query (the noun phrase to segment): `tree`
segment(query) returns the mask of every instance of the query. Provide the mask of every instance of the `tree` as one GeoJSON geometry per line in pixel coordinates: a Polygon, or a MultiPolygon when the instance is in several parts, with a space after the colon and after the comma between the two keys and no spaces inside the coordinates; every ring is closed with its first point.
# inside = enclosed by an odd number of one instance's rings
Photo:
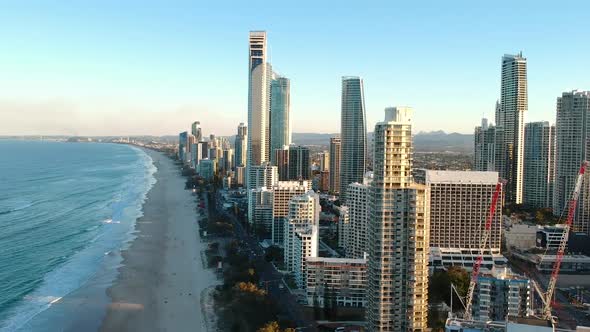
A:
{"type": "Polygon", "coordinates": [[[264,326],[258,329],[257,332],[295,332],[295,330],[291,328],[288,328],[282,331],[277,321],[271,321],[264,326]]]}
{"type": "MultiPolygon", "coordinates": [[[[434,273],[429,282],[429,297],[433,303],[440,302],[444,302],[448,305],[450,305],[450,300],[451,292],[450,288],[452,283],[461,297],[464,298],[467,293],[470,281],[470,275],[466,270],[460,267],[452,266],[446,271],[438,271],[434,273]]],[[[455,293],[453,296],[453,311],[461,310],[462,306],[455,293]]]]}

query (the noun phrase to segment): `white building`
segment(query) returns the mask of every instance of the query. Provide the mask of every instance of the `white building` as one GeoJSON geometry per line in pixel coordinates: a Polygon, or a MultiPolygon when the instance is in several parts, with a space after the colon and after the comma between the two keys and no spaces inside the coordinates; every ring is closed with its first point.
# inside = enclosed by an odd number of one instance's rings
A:
{"type": "Polygon", "coordinates": [[[480,126],[475,127],[474,140],[475,145],[474,162],[474,168],[478,171],[495,171],[495,140],[496,131],[494,126],[488,124],[488,119],[483,118],[480,126]]]}
{"type": "Polygon", "coordinates": [[[298,279],[298,285],[301,286],[303,282],[305,274],[305,258],[310,257],[317,257],[318,253],[319,240],[318,236],[319,224],[319,215],[321,208],[319,204],[319,196],[311,190],[303,195],[293,197],[289,203],[289,212],[287,222],[284,229],[284,261],[286,270],[293,273],[298,279]]]}
{"type": "Polygon", "coordinates": [[[306,262],[307,266],[306,291],[307,305],[315,307],[325,307],[329,306],[338,307],[365,307],[366,303],[366,268],[367,264],[366,259],[334,258],[322,257],[309,257],[306,262]]]}
{"type": "Polygon", "coordinates": [[[510,251],[511,249],[524,250],[529,250],[536,247],[537,232],[540,228],[536,225],[525,224],[521,223],[515,223],[510,226],[504,230],[504,236],[507,250],[510,251]]]}
{"type": "Polygon", "coordinates": [[[273,196],[272,191],[264,187],[252,189],[248,192],[248,219],[251,225],[253,225],[258,229],[262,229],[269,232],[272,226],[272,210],[273,206],[272,201],[273,196]]]}
{"type": "Polygon", "coordinates": [[[368,240],[367,228],[369,217],[370,184],[373,176],[372,172],[368,172],[364,178],[363,183],[353,183],[348,186],[347,195],[347,203],[349,220],[344,245],[346,257],[353,258],[363,258],[368,251],[368,240]]]}
{"type": "MultiPolygon", "coordinates": [[[[374,176],[371,188],[370,218],[368,228],[368,243],[367,306],[366,313],[367,327],[369,331],[426,331],[428,306],[428,264],[430,216],[429,211],[429,193],[426,186],[412,183],[412,143],[411,126],[413,109],[405,107],[386,108],[385,121],[376,124],[374,134],[374,176]]],[[[347,158],[343,151],[343,160],[347,158]]]]}
{"type": "Polygon", "coordinates": [[[271,236],[273,244],[282,245],[284,240],[284,225],[289,213],[289,201],[295,196],[303,195],[310,189],[308,181],[279,181],[272,187],[273,195],[273,219],[271,236]]]}
{"type": "Polygon", "coordinates": [[[500,104],[496,111],[496,168],[503,179],[507,180],[506,190],[506,202],[522,204],[524,159],[524,116],[528,109],[527,70],[527,60],[521,54],[515,55],[506,55],[502,56],[501,73],[501,99],[500,104]]]}
{"type": "Polygon", "coordinates": [[[523,199],[524,204],[538,208],[552,208],[553,196],[554,168],[554,155],[555,127],[546,122],[528,122],[525,126],[524,172],[523,199]]]}
{"type": "MultiPolygon", "coordinates": [[[[252,167],[258,166],[269,160],[270,102],[270,85],[272,70],[270,65],[267,61],[267,40],[265,31],[251,31],[249,37],[249,64],[248,97],[247,158],[246,164],[248,177],[252,176],[252,167]]],[[[248,189],[258,188],[255,183],[247,179],[248,189]]]]}

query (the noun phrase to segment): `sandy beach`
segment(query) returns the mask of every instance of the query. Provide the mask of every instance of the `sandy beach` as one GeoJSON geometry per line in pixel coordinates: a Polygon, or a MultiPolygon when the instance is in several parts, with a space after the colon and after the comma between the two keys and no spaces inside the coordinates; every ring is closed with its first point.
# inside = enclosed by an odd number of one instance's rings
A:
{"type": "Polygon", "coordinates": [[[158,152],[147,150],[158,170],[155,175],[157,182],[149,192],[143,210],[145,215],[136,222],[137,237],[123,254],[123,264],[119,269],[119,275],[112,287],[106,291],[112,301],[99,331],[206,331],[206,320],[202,313],[201,302],[201,294],[209,287],[216,284],[215,274],[202,265],[201,252],[205,246],[198,237],[198,228],[195,198],[190,192],[184,189],[185,180],[172,160],[158,152]]]}

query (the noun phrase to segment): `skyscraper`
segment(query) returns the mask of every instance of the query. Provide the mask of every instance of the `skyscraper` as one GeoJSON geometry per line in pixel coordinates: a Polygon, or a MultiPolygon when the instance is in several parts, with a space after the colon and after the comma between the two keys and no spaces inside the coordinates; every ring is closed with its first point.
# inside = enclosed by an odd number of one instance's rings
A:
{"type": "Polygon", "coordinates": [[[190,135],[186,131],[179,134],[178,154],[180,161],[185,162],[187,159],[187,153],[189,152],[189,148],[187,146],[188,135],[190,135]]]}
{"type": "Polygon", "coordinates": [[[523,203],[538,208],[552,208],[554,175],[553,172],[554,155],[555,127],[546,122],[538,122],[526,123],[525,128],[524,171],[523,198],[523,203]]]}
{"type": "Polygon", "coordinates": [[[524,167],[524,116],[528,108],[527,75],[527,62],[520,52],[518,55],[504,55],[502,59],[501,102],[496,111],[496,126],[501,130],[496,134],[501,136],[496,145],[497,152],[496,157],[496,167],[501,177],[507,180],[506,191],[506,202],[518,204],[522,203],[523,175],[524,167]]]}
{"type": "MultiPolygon", "coordinates": [[[[555,175],[553,209],[554,215],[558,216],[564,213],[573,190],[582,161],[588,160],[587,150],[590,142],[590,115],[590,91],[575,91],[565,92],[557,99],[556,132],[555,137],[556,141],[555,150],[555,175]]],[[[574,231],[589,233],[590,229],[590,195],[589,188],[590,178],[586,172],[579,199],[573,226],[574,231]]]]}
{"type": "Polygon", "coordinates": [[[329,171],[330,167],[330,153],[326,151],[319,153],[319,159],[320,163],[319,168],[320,171],[329,171]]]}
{"type": "Polygon", "coordinates": [[[495,127],[492,125],[490,126],[487,119],[483,118],[480,126],[475,127],[474,141],[475,145],[474,164],[475,171],[495,171],[495,127]]]}
{"type": "Polygon", "coordinates": [[[367,142],[366,119],[364,99],[363,82],[361,78],[357,77],[342,77],[342,84],[341,113],[341,149],[340,172],[340,193],[341,201],[346,202],[346,190],[350,183],[358,182],[361,183],[365,172],[365,166],[367,151],[367,142]]]}
{"type": "Polygon", "coordinates": [[[289,79],[273,73],[273,78],[271,82],[270,130],[270,152],[272,164],[275,164],[275,156],[274,151],[277,149],[281,149],[284,145],[291,145],[290,109],[290,83],[289,79]]]}
{"type": "Polygon", "coordinates": [[[191,130],[191,134],[196,137],[196,142],[198,142],[202,141],[202,130],[200,126],[200,122],[198,121],[196,121],[192,123],[191,130]]]}
{"type": "Polygon", "coordinates": [[[311,180],[310,156],[308,147],[294,145],[290,145],[288,150],[289,154],[288,166],[289,164],[288,179],[291,180],[311,180]]]}
{"type": "Polygon", "coordinates": [[[333,194],[340,192],[340,165],[341,145],[341,141],[340,137],[331,137],[330,140],[330,158],[329,165],[330,169],[329,174],[329,180],[330,192],[333,194]]]}
{"type": "Polygon", "coordinates": [[[354,183],[350,184],[347,190],[348,224],[347,237],[345,241],[346,245],[345,249],[346,257],[353,258],[363,258],[368,251],[367,228],[369,217],[370,192],[372,177],[372,173],[368,172],[362,183],[354,183]]]}
{"type": "MultiPolygon", "coordinates": [[[[248,103],[247,167],[247,176],[250,177],[251,167],[259,165],[269,160],[269,122],[270,100],[270,80],[272,71],[269,64],[266,62],[267,48],[266,31],[251,31],[249,39],[249,70],[248,103]]],[[[252,181],[247,180],[249,185],[252,181]]]]}
{"type": "Polygon", "coordinates": [[[245,166],[247,158],[247,126],[244,125],[244,123],[240,123],[237,129],[237,134],[235,138],[235,166],[245,166]]]}
{"type": "Polygon", "coordinates": [[[284,146],[279,149],[275,149],[273,152],[275,162],[274,163],[278,169],[279,181],[286,181],[290,179],[289,176],[289,146],[284,146]]]}
{"type": "Polygon", "coordinates": [[[386,108],[385,121],[376,124],[374,134],[374,175],[371,187],[371,193],[368,232],[368,248],[369,252],[366,319],[368,331],[425,331],[427,326],[428,296],[429,211],[429,194],[426,186],[412,183],[412,143],[411,128],[412,108],[399,108],[386,108]]]}

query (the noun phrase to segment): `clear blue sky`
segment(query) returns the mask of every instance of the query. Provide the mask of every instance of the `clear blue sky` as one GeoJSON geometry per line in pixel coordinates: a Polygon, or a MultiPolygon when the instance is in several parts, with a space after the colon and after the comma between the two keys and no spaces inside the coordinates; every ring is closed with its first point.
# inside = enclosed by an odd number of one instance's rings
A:
{"type": "Polygon", "coordinates": [[[335,132],[339,130],[341,76],[358,75],[364,78],[369,131],[379,121],[386,106],[405,105],[415,107],[415,130],[441,130],[471,133],[483,114],[492,119],[495,100],[499,97],[501,55],[521,51],[528,58],[529,106],[526,121],[546,120],[554,122],[555,100],[564,90],[590,88],[589,1],[551,2],[525,1],[421,1],[346,2],[342,1],[248,1],[222,4],[218,1],[3,1],[0,7],[0,134],[32,133],[51,134],[172,134],[187,129],[191,120],[200,120],[206,132],[233,134],[238,122],[247,120],[247,39],[249,30],[267,30],[273,68],[292,80],[293,132],[335,132]]]}

